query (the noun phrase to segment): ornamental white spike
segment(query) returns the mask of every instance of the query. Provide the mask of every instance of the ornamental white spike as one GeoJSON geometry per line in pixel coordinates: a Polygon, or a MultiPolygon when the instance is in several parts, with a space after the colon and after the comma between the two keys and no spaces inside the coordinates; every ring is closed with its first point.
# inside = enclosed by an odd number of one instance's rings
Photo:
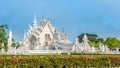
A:
{"type": "Polygon", "coordinates": [[[9,34],[8,43],[8,47],[11,47],[12,43],[12,30],[10,30],[9,34]]]}
{"type": "Polygon", "coordinates": [[[85,33],[83,39],[84,42],[88,42],[89,41],[87,35],[85,33]]]}
{"type": "Polygon", "coordinates": [[[34,14],[33,26],[37,26],[37,21],[36,14],[34,14]]]}
{"type": "Polygon", "coordinates": [[[79,44],[79,39],[76,37],[74,41],[74,44],[79,44]]]}
{"type": "Polygon", "coordinates": [[[11,49],[12,41],[12,30],[9,31],[8,43],[8,49],[7,53],[10,54],[11,53],[11,49]]]}
{"type": "Polygon", "coordinates": [[[25,32],[24,31],[24,36],[23,40],[25,40],[26,36],[25,32]]]}

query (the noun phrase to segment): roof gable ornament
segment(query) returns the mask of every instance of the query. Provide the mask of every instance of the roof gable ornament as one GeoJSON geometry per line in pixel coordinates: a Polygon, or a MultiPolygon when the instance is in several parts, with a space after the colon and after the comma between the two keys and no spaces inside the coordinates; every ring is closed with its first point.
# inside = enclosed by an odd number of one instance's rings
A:
{"type": "Polygon", "coordinates": [[[42,18],[42,20],[41,27],[42,25],[43,29],[48,22],[48,19],[42,18]]]}

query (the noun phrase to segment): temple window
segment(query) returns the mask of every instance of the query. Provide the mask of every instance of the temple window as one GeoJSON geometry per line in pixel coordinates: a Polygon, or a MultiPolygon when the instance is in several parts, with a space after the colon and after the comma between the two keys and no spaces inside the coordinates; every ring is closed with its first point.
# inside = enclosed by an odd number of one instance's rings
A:
{"type": "Polygon", "coordinates": [[[50,35],[51,34],[45,34],[45,39],[47,40],[51,40],[50,35]]]}

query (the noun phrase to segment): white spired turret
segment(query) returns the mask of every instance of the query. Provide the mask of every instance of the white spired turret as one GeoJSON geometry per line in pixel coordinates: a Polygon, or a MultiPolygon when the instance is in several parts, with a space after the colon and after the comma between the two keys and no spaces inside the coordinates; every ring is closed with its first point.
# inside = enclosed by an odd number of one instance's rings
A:
{"type": "Polygon", "coordinates": [[[10,29],[9,33],[8,42],[8,49],[7,53],[10,54],[11,54],[12,46],[11,48],[12,44],[12,31],[10,29]]]}
{"type": "Polygon", "coordinates": [[[83,40],[84,49],[84,53],[92,53],[92,49],[88,43],[89,42],[88,38],[86,34],[84,34],[84,36],[82,40],[83,40]]]}
{"type": "Polygon", "coordinates": [[[84,39],[82,39],[85,44],[88,44],[89,41],[87,35],[85,33],[83,38],[84,39]]]}
{"type": "Polygon", "coordinates": [[[12,44],[12,31],[10,29],[9,33],[8,42],[8,48],[10,48],[12,44]]]}
{"type": "Polygon", "coordinates": [[[79,39],[76,37],[73,44],[72,51],[74,52],[78,52],[79,48],[78,50],[79,43],[79,39]]]}

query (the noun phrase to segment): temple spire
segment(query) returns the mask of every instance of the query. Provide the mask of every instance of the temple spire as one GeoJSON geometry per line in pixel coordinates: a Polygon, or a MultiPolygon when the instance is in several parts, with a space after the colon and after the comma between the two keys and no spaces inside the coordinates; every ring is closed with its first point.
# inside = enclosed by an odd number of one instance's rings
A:
{"type": "Polygon", "coordinates": [[[37,22],[36,13],[34,15],[33,26],[37,26],[37,22]]]}
{"type": "Polygon", "coordinates": [[[25,40],[26,36],[25,31],[24,29],[24,35],[23,40],[25,40]]]}
{"type": "Polygon", "coordinates": [[[88,39],[87,35],[85,34],[84,33],[83,41],[84,43],[88,43],[89,40],[88,39]]]}

